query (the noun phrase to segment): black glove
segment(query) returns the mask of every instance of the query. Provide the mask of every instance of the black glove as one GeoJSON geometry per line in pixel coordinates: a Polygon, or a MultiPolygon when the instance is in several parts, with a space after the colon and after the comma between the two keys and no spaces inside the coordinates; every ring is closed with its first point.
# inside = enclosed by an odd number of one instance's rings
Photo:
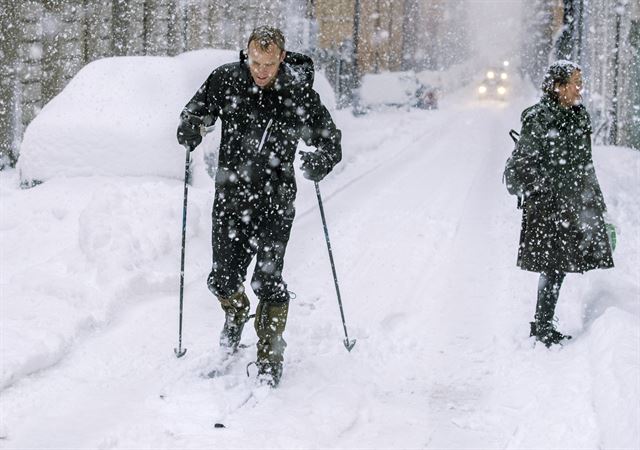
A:
{"type": "Polygon", "coordinates": [[[192,151],[201,143],[202,139],[201,130],[202,120],[194,116],[187,117],[183,114],[181,117],[181,121],[177,131],[177,139],[180,144],[188,147],[192,151]]]}
{"type": "Polygon", "coordinates": [[[321,181],[328,173],[331,167],[329,162],[326,156],[317,150],[316,152],[300,152],[302,163],[301,168],[304,177],[315,182],[321,181]]]}

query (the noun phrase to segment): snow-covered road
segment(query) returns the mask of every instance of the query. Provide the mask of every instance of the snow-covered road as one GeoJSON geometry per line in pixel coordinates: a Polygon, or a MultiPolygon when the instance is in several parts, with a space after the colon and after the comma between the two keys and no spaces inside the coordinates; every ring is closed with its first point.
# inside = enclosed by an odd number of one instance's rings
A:
{"type": "Polygon", "coordinates": [[[501,182],[501,169],[511,147],[506,132],[517,125],[524,100],[509,105],[466,102],[460,93],[444,102],[440,111],[382,112],[356,119],[341,111],[336,116],[344,134],[344,163],[321,184],[350,337],[358,340],[353,352],[347,353],[313,185],[301,179],[296,218],[284,271],[290,289],[296,293],[285,337],[288,343],[283,381],[278,389],[257,388],[244,369],[254,356],[255,333],[248,325],[242,342],[248,345],[227,375],[213,380],[201,376],[216,365],[217,336],[224,316],[204,284],[210,261],[209,237],[211,186],[202,182],[190,191],[184,343],[189,352],[179,361],[172,353],[177,343],[177,295],[182,185],[177,181],[148,178],[85,178],[53,180],[27,191],[17,189],[17,174],[2,172],[2,382],[0,448],[634,448],[640,444],[640,325],[638,268],[640,264],[638,154],[626,149],[598,148],[594,157],[611,214],[622,229],[615,270],[567,277],[557,311],[562,329],[576,336],[565,348],[548,350],[528,338],[528,323],[534,311],[537,276],[515,268],[520,215],[501,182]]]}

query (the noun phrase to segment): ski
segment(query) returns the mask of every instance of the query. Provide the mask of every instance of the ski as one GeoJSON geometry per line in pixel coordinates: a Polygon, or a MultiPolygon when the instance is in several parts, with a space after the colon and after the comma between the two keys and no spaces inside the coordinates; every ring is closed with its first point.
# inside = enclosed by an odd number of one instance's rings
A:
{"type": "Polygon", "coordinates": [[[218,378],[229,374],[233,368],[240,359],[244,352],[242,351],[249,346],[241,344],[235,352],[230,353],[226,353],[219,362],[216,367],[211,370],[205,374],[203,374],[203,378],[218,378]]]}
{"type": "Polygon", "coordinates": [[[258,404],[269,396],[273,389],[265,384],[253,385],[248,392],[237,402],[236,406],[214,422],[214,428],[228,428],[229,426],[233,426],[233,422],[232,418],[237,414],[244,409],[256,407],[258,404]]]}

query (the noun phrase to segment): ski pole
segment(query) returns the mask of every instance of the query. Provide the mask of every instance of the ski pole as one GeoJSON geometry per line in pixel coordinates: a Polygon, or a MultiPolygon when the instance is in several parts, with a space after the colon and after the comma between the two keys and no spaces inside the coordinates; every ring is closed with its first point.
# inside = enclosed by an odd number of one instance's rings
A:
{"type": "Polygon", "coordinates": [[[182,229],[181,265],[180,274],[179,310],[179,336],[178,347],[173,349],[177,358],[183,357],[187,350],[186,348],[182,349],[182,334],[183,312],[184,273],[185,259],[185,252],[187,209],[188,185],[190,158],[190,154],[192,150],[189,146],[185,146],[186,152],[184,186],[183,212],[182,229]]]}
{"type": "Polygon", "coordinates": [[[343,343],[347,350],[350,352],[355,345],[356,340],[349,340],[347,329],[345,321],[344,312],[340,294],[337,276],[328,231],[323,205],[318,182],[314,182],[322,221],[323,225],[326,242],[334,280],[337,297],[345,336],[343,343]]]}

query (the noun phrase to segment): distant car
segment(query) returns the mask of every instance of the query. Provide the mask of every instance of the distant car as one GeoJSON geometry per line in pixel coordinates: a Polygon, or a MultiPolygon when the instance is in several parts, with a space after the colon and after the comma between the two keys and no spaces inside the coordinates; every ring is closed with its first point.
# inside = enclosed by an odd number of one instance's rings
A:
{"type": "Polygon", "coordinates": [[[433,87],[419,80],[414,72],[384,72],[377,74],[367,74],[363,76],[359,93],[359,103],[363,113],[369,110],[389,107],[431,109],[436,109],[438,105],[437,90],[433,87]]]}
{"type": "Polygon", "coordinates": [[[486,72],[484,78],[478,86],[477,92],[480,99],[492,99],[505,100],[510,93],[509,73],[503,68],[489,68],[486,72]]]}
{"type": "Polygon", "coordinates": [[[430,86],[420,83],[418,88],[416,92],[416,97],[417,101],[415,106],[420,109],[428,109],[430,110],[438,108],[438,103],[437,90],[430,86]]]}

